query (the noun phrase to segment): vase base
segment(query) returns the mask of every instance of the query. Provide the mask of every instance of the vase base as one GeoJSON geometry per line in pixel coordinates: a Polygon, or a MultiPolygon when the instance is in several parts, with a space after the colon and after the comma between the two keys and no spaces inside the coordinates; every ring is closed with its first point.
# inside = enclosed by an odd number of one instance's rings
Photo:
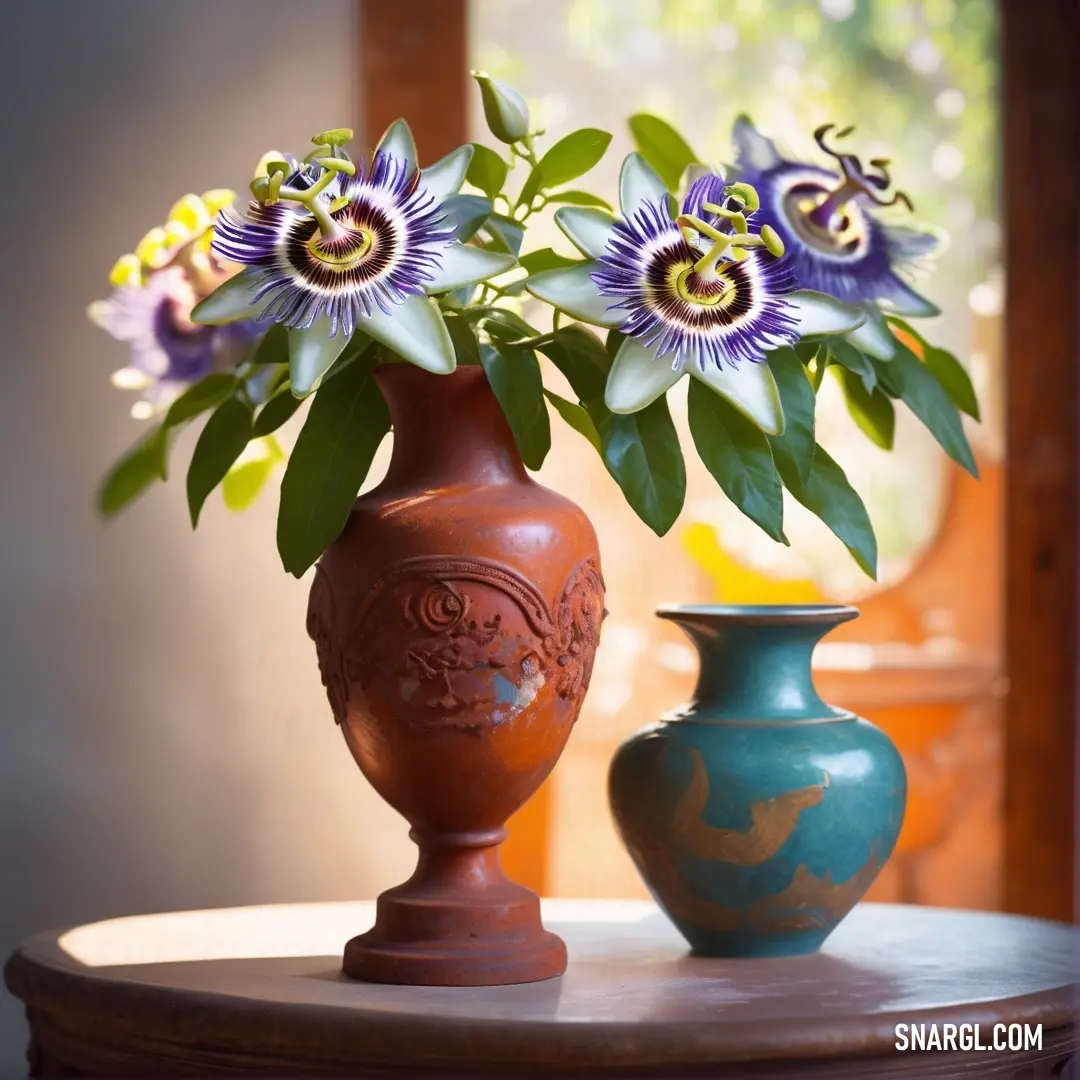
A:
{"type": "Polygon", "coordinates": [[[448,941],[441,946],[436,943],[393,943],[372,941],[367,933],[347,942],[343,960],[343,972],[347,977],[361,981],[404,985],[437,986],[494,986],[537,982],[560,976],[565,972],[567,961],[565,944],[558,936],[547,931],[541,932],[528,942],[487,943],[478,941],[463,945],[448,941]]]}
{"type": "Polygon", "coordinates": [[[481,894],[436,897],[411,895],[408,883],[379,896],[375,927],[345,944],[342,972],[350,978],[372,982],[411,985],[454,986],[494,986],[542,981],[564,974],[568,957],[563,939],[543,928],[538,897],[529,890],[504,880],[500,889],[485,889],[481,894]]]}

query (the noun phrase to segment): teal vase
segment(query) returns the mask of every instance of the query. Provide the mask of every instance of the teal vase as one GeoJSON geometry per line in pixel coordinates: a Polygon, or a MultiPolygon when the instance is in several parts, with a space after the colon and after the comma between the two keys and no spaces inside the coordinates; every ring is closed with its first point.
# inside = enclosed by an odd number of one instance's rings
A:
{"type": "Polygon", "coordinates": [[[692,606],[661,607],[658,616],[677,622],[698,649],[701,670],[693,700],[627,740],[616,753],[609,774],[609,798],[620,834],[647,887],[698,955],[730,957],[788,956],[815,952],[866,891],[891,853],[902,823],[907,783],[901,757],[888,737],[865,719],[826,704],[814,689],[810,661],[816,644],[830,629],[857,616],[857,609],[840,606],[692,606]]]}

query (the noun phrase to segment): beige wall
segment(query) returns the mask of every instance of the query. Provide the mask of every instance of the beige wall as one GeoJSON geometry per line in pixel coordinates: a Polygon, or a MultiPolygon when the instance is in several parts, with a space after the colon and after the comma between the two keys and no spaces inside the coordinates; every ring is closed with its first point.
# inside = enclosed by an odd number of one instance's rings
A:
{"type": "MultiPolygon", "coordinates": [[[[130,912],[264,901],[371,896],[412,868],[402,823],[373,795],[344,750],[319,685],[314,653],[303,627],[307,586],[284,575],[274,551],[274,496],[243,517],[229,516],[215,496],[195,537],[187,524],[182,481],[156,492],[107,529],[94,520],[91,497],[99,475],[137,433],[126,396],[110,388],[107,375],[124,361],[123,349],[83,320],[84,305],[102,295],[110,263],[162,217],[177,194],[225,185],[242,188],[262,151],[303,146],[314,131],[354,119],[352,0],[169,0],[37,0],[4,6],[0,42],[0,127],[5,151],[0,304],[0,500],[0,954],[32,931],[130,912]]],[[[19,1007],[6,995],[0,999],[0,1076],[18,1071],[25,1038],[19,1007]]],[[[190,436],[176,457],[186,464],[190,436]]]]}

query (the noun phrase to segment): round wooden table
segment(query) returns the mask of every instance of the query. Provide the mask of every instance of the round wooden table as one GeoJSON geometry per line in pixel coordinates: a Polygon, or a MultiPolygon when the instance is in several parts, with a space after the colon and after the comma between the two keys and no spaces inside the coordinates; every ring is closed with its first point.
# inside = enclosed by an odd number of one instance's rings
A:
{"type": "Polygon", "coordinates": [[[1070,926],[1000,915],[883,904],[859,905],[816,956],[785,960],[712,960],[689,957],[683,940],[652,904],[634,901],[545,901],[545,919],[568,943],[571,964],[565,976],[548,982],[486,989],[406,987],[349,982],[339,971],[341,945],[374,920],[371,903],[300,904],[153,915],[119,919],[32,938],[10,959],[5,972],[8,987],[26,1003],[31,1030],[30,1071],[35,1076],[141,1077],[199,1075],[401,1077],[884,1077],[1037,1080],[1070,1076],[1080,963],[1080,933],[1070,926]],[[991,1048],[999,1031],[1006,1047],[1019,1030],[994,1025],[1041,1025],[1041,1049],[897,1050],[897,1024],[921,1025],[924,1039],[968,1036],[991,1048]]]}

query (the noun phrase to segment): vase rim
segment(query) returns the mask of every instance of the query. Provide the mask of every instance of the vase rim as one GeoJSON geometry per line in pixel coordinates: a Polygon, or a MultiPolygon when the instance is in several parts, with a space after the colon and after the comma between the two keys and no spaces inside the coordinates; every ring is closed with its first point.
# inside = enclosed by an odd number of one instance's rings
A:
{"type": "Polygon", "coordinates": [[[835,604],[786,604],[778,605],[756,604],[675,604],[661,604],[656,610],[656,616],[677,621],[684,617],[758,625],[827,622],[835,625],[858,617],[859,609],[851,605],[835,604]]]}

